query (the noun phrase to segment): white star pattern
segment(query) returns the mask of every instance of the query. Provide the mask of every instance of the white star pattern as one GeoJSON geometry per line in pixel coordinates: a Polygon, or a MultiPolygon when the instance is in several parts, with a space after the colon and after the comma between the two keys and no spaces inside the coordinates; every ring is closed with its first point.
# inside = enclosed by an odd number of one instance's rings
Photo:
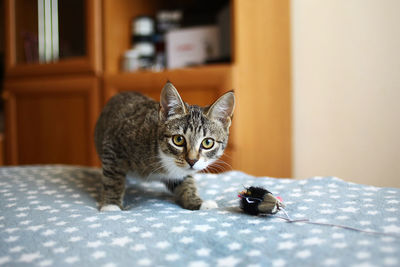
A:
{"type": "Polygon", "coordinates": [[[183,243],[184,244],[189,244],[194,242],[194,239],[191,237],[183,237],[179,242],[183,243]]]}
{"type": "Polygon", "coordinates": [[[118,238],[113,238],[111,244],[112,245],[118,246],[122,247],[129,243],[133,241],[131,238],[127,237],[122,237],[118,238]]]}
{"type": "Polygon", "coordinates": [[[153,233],[148,231],[140,234],[141,238],[149,238],[153,236],[153,233]]]}
{"type": "Polygon", "coordinates": [[[217,236],[221,238],[224,237],[228,235],[228,232],[224,231],[218,231],[216,234],[217,236]]]}
{"type": "Polygon", "coordinates": [[[213,229],[215,228],[208,225],[195,225],[194,230],[197,231],[206,232],[212,229],[213,229]]]}
{"type": "Polygon", "coordinates": [[[209,256],[210,252],[210,249],[204,248],[202,248],[198,250],[197,249],[196,254],[199,256],[209,256]]]}
{"type": "Polygon", "coordinates": [[[205,262],[201,261],[197,261],[193,262],[190,262],[188,266],[189,267],[206,267],[210,266],[205,262]]]}
{"type": "Polygon", "coordinates": [[[360,209],[353,207],[350,206],[345,208],[340,208],[340,210],[344,211],[342,212],[354,213],[358,211],[360,209]]]}
{"type": "Polygon", "coordinates": [[[361,240],[356,243],[362,246],[368,246],[372,244],[369,240],[361,240]]]}
{"type": "Polygon", "coordinates": [[[79,257],[73,256],[75,257],[67,257],[65,260],[66,263],[73,264],[79,261],[80,260],[79,257]]]}
{"type": "Polygon", "coordinates": [[[374,210],[371,210],[367,211],[367,214],[370,215],[375,215],[379,213],[378,211],[374,210]]]}
{"type": "Polygon", "coordinates": [[[53,250],[53,251],[55,254],[64,253],[69,249],[66,247],[59,247],[54,249],[53,250]]]}
{"type": "Polygon", "coordinates": [[[3,256],[1,257],[0,255],[0,265],[4,265],[12,260],[11,259],[9,256],[3,256]]]}
{"type": "Polygon", "coordinates": [[[110,236],[111,233],[107,231],[103,231],[103,232],[97,234],[97,236],[101,238],[102,237],[106,237],[110,236]]]}
{"type": "Polygon", "coordinates": [[[45,227],[43,226],[45,225],[37,225],[35,226],[31,226],[27,227],[27,231],[28,230],[35,232],[45,227]]]}
{"type": "Polygon", "coordinates": [[[48,259],[41,261],[37,264],[41,267],[45,267],[53,265],[53,261],[48,259]]]}
{"type": "Polygon", "coordinates": [[[334,233],[330,236],[334,239],[341,239],[345,237],[346,236],[342,233],[334,233]]]}
{"type": "Polygon", "coordinates": [[[154,228],[159,228],[165,226],[165,224],[163,223],[157,223],[150,226],[154,228]]]}
{"type": "Polygon", "coordinates": [[[336,248],[342,249],[347,247],[348,245],[346,243],[342,242],[337,242],[339,243],[335,243],[334,242],[333,247],[336,248]]]}
{"type": "Polygon", "coordinates": [[[279,259],[281,258],[277,259],[276,259],[272,261],[272,266],[275,267],[281,267],[286,266],[286,261],[283,259],[279,259]]]}
{"type": "Polygon", "coordinates": [[[10,248],[9,252],[10,251],[12,253],[17,253],[22,251],[23,249],[23,247],[21,246],[15,246],[17,247],[10,248]]]}
{"type": "Polygon", "coordinates": [[[146,246],[143,244],[137,244],[133,246],[132,249],[134,251],[142,251],[146,250],[146,246]]]}
{"type": "Polygon", "coordinates": [[[240,243],[234,242],[230,244],[229,243],[228,248],[231,250],[237,250],[241,249],[242,245],[240,243]]]}
{"type": "Polygon", "coordinates": [[[384,226],[382,227],[384,231],[384,232],[389,233],[400,233],[400,226],[399,226],[392,224],[390,225],[384,226]]]}
{"type": "Polygon", "coordinates": [[[135,226],[128,229],[129,234],[130,233],[133,233],[131,232],[135,233],[141,231],[141,228],[135,226]]]}
{"type": "Polygon", "coordinates": [[[152,262],[151,260],[147,258],[142,258],[144,259],[140,259],[137,263],[139,264],[137,265],[144,266],[149,266],[153,263],[152,262]]]}
{"type": "Polygon", "coordinates": [[[260,254],[262,253],[258,250],[252,250],[248,252],[247,255],[251,257],[254,257],[262,255],[260,254]]]}
{"type": "Polygon", "coordinates": [[[388,266],[398,266],[398,260],[396,258],[392,257],[388,257],[383,259],[383,263],[388,266]]]}
{"type": "Polygon", "coordinates": [[[316,237],[314,237],[310,238],[304,239],[303,244],[307,246],[317,245],[321,245],[321,244],[325,243],[326,240],[316,237]]]}
{"type": "Polygon", "coordinates": [[[99,259],[104,258],[106,257],[106,253],[103,251],[97,251],[93,253],[92,256],[94,259],[99,259]]]}
{"type": "Polygon", "coordinates": [[[162,242],[158,242],[156,245],[157,248],[161,249],[165,249],[171,246],[171,244],[169,242],[165,241],[160,241],[162,242]]]}
{"type": "Polygon", "coordinates": [[[294,255],[298,258],[305,259],[311,256],[312,254],[310,250],[303,250],[299,251],[294,255]]]}
{"type": "Polygon", "coordinates": [[[273,225],[267,225],[269,226],[265,226],[261,227],[261,231],[262,230],[266,231],[274,229],[276,227],[273,225]]]}
{"type": "Polygon", "coordinates": [[[257,237],[253,239],[252,242],[257,243],[262,243],[266,241],[266,238],[264,237],[257,237]]]}
{"type": "Polygon", "coordinates": [[[220,267],[233,267],[237,265],[241,262],[241,260],[235,257],[231,256],[223,258],[217,260],[217,266],[220,267]]]}
{"type": "Polygon", "coordinates": [[[291,241],[285,241],[287,242],[282,242],[278,244],[278,250],[289,250],[293,249],[296,245],[297,244],[291,241]]]}
{"type": "Polygon", "coordinates": [[[327,266],[331,266],[339,264],[338,263],[338,259],[336,258],[328,258],[323,261],[323,265],[327,266]]]}
{"type": "Polygon", "coordinates": [[[295,235],[292,233],[284,233],[279,235],[284,239],[289,239],[294,237],[295,235]]]}
{"type": "Polygon", "coordinates": [[[56,231],[54,230],[49,229],[45,231],[42,233],[42,235],[47,236],[54,235],[56,231]]]}
{"type": "Polygon", "coordinates": [[[51,240],[49,241],[48,241],[44,243],[43,244],[44,247],[53,247],[56,243],[57,242],[51,240]]]}
{"type": "Polygon", "coordinates": [[[396,249],[390,246],[383,246],[385,247],[380,247],[380,250],[385,253],[393,253],[397,250],[396,249]]]}
{"type": "Polygon", "coordinates": [[[64,232],[68,233],[72,233],[78,231],[78,228],[76,227],[69,227],[65,229],[64,232]]]}
{"type": "Polygon", "coordinates": [[[176,226],[178,227],[173,227],[171,230],[172,233],[181,233],[185,231],[186,229],[186,227],[184,226],[176,226]]]}
{"type": "Polygon", "coordinates": [[[87,245],[87,247],[94,248],[96,248],[103,245],[104,243],[101,241],[91,241],[93,242],[88,242],[87,245]]]}
{"type": "Polygon", "coordinates": [[[400,189],[379,188],[349,183],[337,178],[325,177],[307,180],[263,178],[255,180],[244,173],[232,172],[224,182],[220,175],[198,174],[198,193],[206,200],[218,201],[219,209],[203,211],[184,210],[174,202],[173,198],[161,182],[144,182],[138,179],[128,185],[124,201],[126,205],[124,210],[111,213],[99,212],[96,200],[100,200],[99,170],[94,168],[85,168],[83,173],[72,167],[55,167],[21,168],[25,175],[20,178],[12,167],[0,168],[0,241],[4,248],[0,257],[0,266],[98,266],[115,267],[128,265],[133,262],[138,266],[187,266],[194,267],[227,266],[342,266],[399,266],[400,250],[395,235],[400,235],[399,215],[400,189]],[[387,236],[372,235],[336,227],[312,225],[303,222],[287,223],[276,216],[284,216],[283,212],[269,216],[251,216],[243,214],[238,205],[237,192],[250,185],[262,186],[284,199],[286,210],[291,218],[308,219],[312,221],[345,225],[369,231],[384,232],[387,236]]]}
{"type": "Polygon", "coordinates": [[[79,236],[74,236],[72,237],[67,241],[72,242],[77,242],[83,240],[83,238],[79,236]]]}
{"type": "Polygon", "coordinates": [[[175,253],[174,254],[170,254],[165,257],[165,260],[170,261],[175,261],[179,259],[180,257],[181,256],[175,253]]]}
{"type": "Polygon", "coordinates": [[[357,258],[361,260],[366,260],[364,259],[370,258],[371,255],[369,255],[371,254],[365,251],[361,251],[357,253],[356,256],[357,258]]]}
{"type": "Polygon", "coordinates": [[[38,252],[34,252],[36,253],[30,253],[22,254],[20,258],[17,261],[19,262],[30,263],[42,257],[40,253],[38,252]]]}

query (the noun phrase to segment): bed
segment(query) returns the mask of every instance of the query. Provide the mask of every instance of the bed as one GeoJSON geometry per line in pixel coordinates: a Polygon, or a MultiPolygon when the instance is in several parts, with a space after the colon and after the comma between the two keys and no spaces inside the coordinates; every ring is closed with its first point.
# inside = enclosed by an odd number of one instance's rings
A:
{"type": "Polygon", "coordinates": [[[99,212],[97,206],[100,169],[59,165],[53,166],[0,167],[0,266],[189,266],[193,267],[212,266],[400,266],[400,188],[382,188],[351,183],[334,177],[316,177],[304,180],[280,179],[265,177],[256,179],[249,175],[235,171],[219,174],[198,174],[196,178],[202,199],[216,201],[220,208],[212,210],[190,211],[181,208],[175,204],[172,197],[161,183],[148,183],[129,178],[125,200],[126,210],[115,212],[99,212]],[[251,216],[243,213],[239,207],[238,192],[251,185],[262,186],[282,198],[286,205],[286,211],[292,219],[307,218],[314,222],[338,224],[384,234],[374,234],[329,226],[308,224],[303,222],[290,223],[276,216],[284,217],[283,211],[274,216],[251,216]]]}

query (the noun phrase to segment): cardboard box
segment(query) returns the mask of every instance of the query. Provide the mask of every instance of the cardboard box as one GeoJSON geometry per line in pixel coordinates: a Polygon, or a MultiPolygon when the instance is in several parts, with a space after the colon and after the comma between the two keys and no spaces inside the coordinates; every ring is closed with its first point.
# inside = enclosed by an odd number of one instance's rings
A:
{"type": "Polygon", "coordinates": [[[195,65],[204,64],[208,60],[216,59],[220,56],[219,49],[219,34],[217,26],[200,26],[202,27],[197,27],[174,30],[167,33],[166,36],[167,68],[177,68],[195,65]]]}

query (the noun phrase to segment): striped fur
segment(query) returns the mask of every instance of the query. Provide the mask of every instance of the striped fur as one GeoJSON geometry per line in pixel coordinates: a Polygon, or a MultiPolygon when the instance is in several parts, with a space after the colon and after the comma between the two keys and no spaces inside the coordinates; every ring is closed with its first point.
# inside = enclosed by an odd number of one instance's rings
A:
{"type": "Polygon", "coordinates": [[[198,209],[201,205],[202,201],[197,192],[194,181],[190,176],[197,172],[206,168],[223,154],[228,141],[230,123],[234,107],[234,92],[228,92],[209,107],[201,107],[184,103],[173,85],[168,82],[162,90],[160,103],[135,92],[124,92],[113,97],[104,108],[97,122],[95,132],[95,143],[97,152],[102,162],[103,174],[102,181],[103,185],[102,200],[99,206],[108,205],[116,205],[122,208],[125,188],[125,178],[127,173],[131,172],[145,179],[155,179],[164,182],[170,191],[176,195],[178,203],[188,209],[198,209]],[[205,149],[201,142],[207,138],[212,138],[214,145],[211,149],[205,149]],[[182,136],[185,141],[184,145],[178,147],[172,139],[177,135],[182,136]]]}

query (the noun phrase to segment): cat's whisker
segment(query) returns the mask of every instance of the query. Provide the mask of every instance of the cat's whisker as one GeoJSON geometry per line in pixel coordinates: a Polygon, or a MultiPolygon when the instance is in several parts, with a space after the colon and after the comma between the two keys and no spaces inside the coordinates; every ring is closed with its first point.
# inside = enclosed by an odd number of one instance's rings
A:
{"type": "Polygon", "coordinates": [[[213,166],[215,168],[219,171],[217,172],[224,172],[225,170],[224,166],[225,168],[225,166],[217,164],[219,163],[214,163],[213,166]]]}
{"type": "Polygon", "coordinates": [[[210,165],[208,166],[203,170],[207,173],[213,173],[210,171],[213,171],[213,167],[210,165]]]}
{"type": "Polygon", "coordinates": [[[228,167],[229,167],[230,171],[231,170],[233,169],[231,165],[228,163],[220,159],[216,160],[217,165],[219,163],[223,164],[228,167]]]}
{"type": "Polygon", "coordinates": [[[158,171],[163,168],[166,169],[167,169],[163,164],[159,164],[161,165],[156,168],[150,173],[149,174],[146,179],[146,181],[149,181],[152,175],[156,173],[158,171]]]}
{"type": "Polygon", "coordinates": [[[205,173],[213,173],[211,172],[212,170],[210,166],[209,166],[207,167],[203,170],[205,173]]]}
{"type": "Polygon", "coordinates": [[[231,154],[225,151],[223,155],[224,156],[230,159],[232,159],[232,156],[230,155],[231,154]]]}
{"type": "Polygon", "coordinates": [[[207,171],[210,173],[213,173],[222,171],[217,167],[217,166],[213,164],[214,165],[210,165],[207,167],[207,171]],[[211,169],[211,172],[210,171],[211,169]]]}

